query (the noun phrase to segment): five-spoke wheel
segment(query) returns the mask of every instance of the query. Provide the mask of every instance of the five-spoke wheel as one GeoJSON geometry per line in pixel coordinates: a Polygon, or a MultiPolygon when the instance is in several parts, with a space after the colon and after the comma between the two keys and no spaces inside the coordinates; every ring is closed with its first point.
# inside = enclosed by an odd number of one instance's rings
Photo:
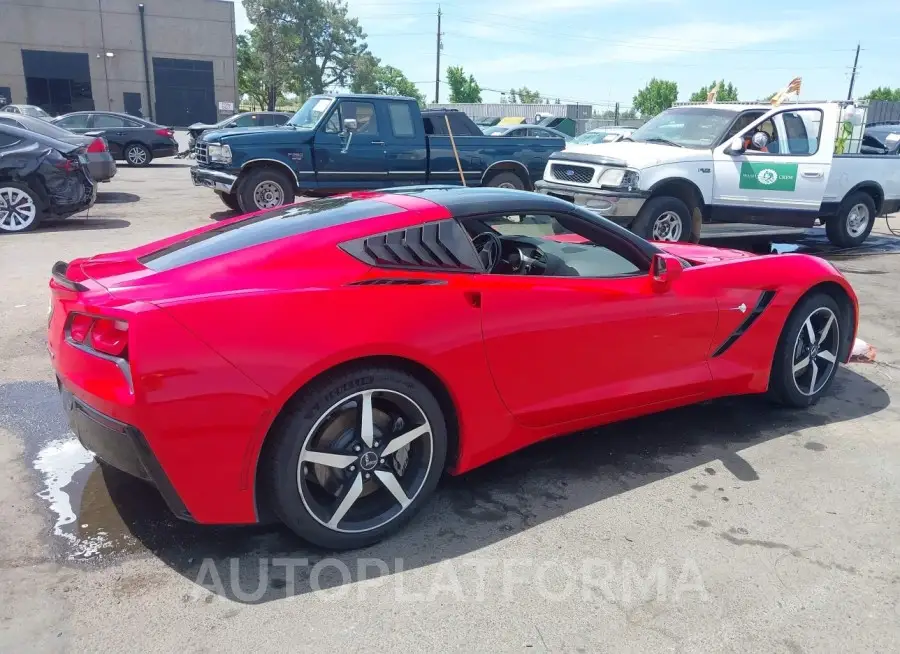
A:
{"type": "Polygon", "coordinates": [[[770,395],[777,401],[784,404],[801,407],[810,405],[818,401],[833,381],[838,365],[845,353],[848,346],[844,320],[840,308],[834,298],[824,293],[813,293],[800,301],[791,314],[783,329],[773,363],[770,379],[770,395]]]}
{"type": "Polygon", "coordinates": [[[274,446],[270,452],[269,465],[275,509],[285,523],[306,539],[319,545],[340,549],[358,547],[379,540],[406,521],[434,488],[443,467],[446,454],[446,428],[439,404],[425,386],[406,373],[388,369],[368,369],[330,380],[311,389],[277,432],[274,446]]]}

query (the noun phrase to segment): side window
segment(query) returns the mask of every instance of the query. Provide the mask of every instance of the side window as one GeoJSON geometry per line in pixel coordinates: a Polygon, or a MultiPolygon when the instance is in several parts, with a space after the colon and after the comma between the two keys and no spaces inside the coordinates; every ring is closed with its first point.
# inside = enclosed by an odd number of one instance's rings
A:
{"type": "MultiPolygon", "coordinates": [[[[625,245],[617,242],[616,237],[610,233],[608,243],[590,240],[567,228],[559,217],[543,214],[511,214],[470,220],[463,224],[474,241],[477,250],[492,238],[478,235],[487,230],[501,237],[502,255],[492,268],[492,274],[531,274],[555,277],[610,278],[644,273],[642,266],[625,253],[625,245]],[[522,270],[520,265],[531,265],[531,270],[522,270]],[[526,257],[532,262],[527,263],[526,257]]],[[[479,256],[484,260],[485,256],[479,252],[479,256]]],[[[578,219],[569,217],[572,222],[578,219]]]]}
{"type": "Polygon", "coordinates": [[[738,116],[723,138],[722,142],[726,142],[735,136],[765,113],[762,111],[749,111],[738,116]]]}
{"type": "Polygon", "coordinates": [[[93,127],[101,129],[108,128],[121,128],[133,126],[126,123],[126,121],[120,117],[101,114],[94,114],[93,127]]]}
{"type": "Polygon", "coordinates": [[[259,118],[257,114],[246,114],[248,115],[241,116],[234,121],[235,127],[253,127],[258,126],[258,122],[259,118]]]}
{"type": "Polygon", "coordinates": [[[757,126],[753,133],[745,133],[745,143],[749,150],[768,154],[786,156],[791,155],[808,156],[818,152],[822,121],[822,112],[817,109],[803,109],[794,111],[785,111],[769,119],[757,126]],[[768,142],[764,148],[758,149],[749,142],[755,132],[762,132],[766,134],[768,142]]]}
{"type": "Polygon", "coordinates": [[[270,116],[272,123],[270,124],[278,126],[286,124],[290,117],[290,116],[279,114],[275,114],[270,116]]]}
{"type": "Polygon", "coordinates": [[[379,134],[375,105],[370,102],[348,101],[350,102],[341,102],[340,107],[342,116],[342,120],[353,119],[357,120],[357,134],[365,134],[371,136],[378,136],[379,134]]]}
{"type": "Polygon", "coordinates": [[[391,128],[394,136],[398,138],[406,138],[413,137],[415,133],[412,117],[412,113],[408,104],[401,102],[392,102],[388,104],[388,111],[390,118],[391,128]]]}
{"type": "Polygon", "coordinates": [[[325,133],[338,134],[342,131],[342,126],[343,122],[341,116],[341,111],[342,103],[337,103],[330,116],[325,126],[325,133]]]}
{"type": "Polygon", "coordinates": [[[11,135],[0,132],[0,148],[5,148],[13,145],[19,142],[20,139],[11,135]]]}
{"type": "Polygon", "coordinates": [[[65,116],[55,123],[63,128],[70,129],[87,128],[88,126],[89,114],[74,114],[76,115],[65,116]]]}

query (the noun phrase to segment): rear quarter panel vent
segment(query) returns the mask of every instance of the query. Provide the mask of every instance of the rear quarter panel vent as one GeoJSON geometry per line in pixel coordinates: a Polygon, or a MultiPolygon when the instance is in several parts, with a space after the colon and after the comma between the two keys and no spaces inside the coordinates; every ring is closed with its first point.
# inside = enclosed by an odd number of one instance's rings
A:
{"type": "Polygon", "coordinates": [[[455,220],[444,220],[344,242],[340,247],[350,255],[367,264],[379,267],[467,272],[477,272],[482,270],[481,263],[465,231],[455,220]]]}

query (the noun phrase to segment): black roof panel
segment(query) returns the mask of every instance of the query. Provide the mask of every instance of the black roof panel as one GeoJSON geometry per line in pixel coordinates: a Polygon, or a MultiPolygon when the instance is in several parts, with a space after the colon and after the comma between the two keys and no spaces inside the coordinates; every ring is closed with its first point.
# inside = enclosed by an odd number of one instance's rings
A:
{"type": "Polygon", "coordinates": [[[408,195],[422,198],[444,207],[455,217],[459,217],[500,211],[510,213],[544,211],[571,211],[573,205],[563,200],[547,195],[524,191],[491,187],[468,187],[445,185],[431,185],[427,186],[402,187],[382,190],[382,192],[408,195]]]}

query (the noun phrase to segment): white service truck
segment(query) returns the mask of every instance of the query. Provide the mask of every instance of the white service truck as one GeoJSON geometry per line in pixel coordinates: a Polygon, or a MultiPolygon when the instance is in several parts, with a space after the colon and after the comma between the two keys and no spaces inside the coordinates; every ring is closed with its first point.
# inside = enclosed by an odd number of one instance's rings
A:
{"type": "Polygon", "coordinates": [[[647,239],[666,241],[698,241],[703,223],[724,222],[801,227],[812,227],[817,219],[825,223],[828,238],[839,247],[859,246],[871,232],[876,216],[900,210],[900,156],[859,154],[865,111],[842,102],[818,102],[772,105],[718,103],[677,106],[662,112],[620,142],[573,146],[551,156],[536,191],[561,197],[625,226],[647,239]]]}

